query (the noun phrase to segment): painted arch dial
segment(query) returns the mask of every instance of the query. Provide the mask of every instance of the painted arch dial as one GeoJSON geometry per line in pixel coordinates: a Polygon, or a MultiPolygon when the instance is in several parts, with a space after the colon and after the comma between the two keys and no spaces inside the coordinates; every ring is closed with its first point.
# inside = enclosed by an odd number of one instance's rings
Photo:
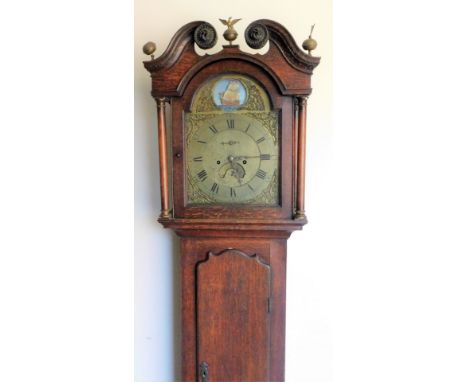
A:
{"type": "Polygon", "coordinates": [[[239,204],[244,203],[262,205],[278,205],[278,176],[279,152],[277,136],[271,133],[277,131],[276,119],[271,119],[266,125],[265,120],[254,113],[238,113],[222,113],[205,119],[199,124],[197,129],[187,141],[187,153],[186,158],[189,187],[189,202],[197,204],[219,203],[224,204],[239,204]]]}

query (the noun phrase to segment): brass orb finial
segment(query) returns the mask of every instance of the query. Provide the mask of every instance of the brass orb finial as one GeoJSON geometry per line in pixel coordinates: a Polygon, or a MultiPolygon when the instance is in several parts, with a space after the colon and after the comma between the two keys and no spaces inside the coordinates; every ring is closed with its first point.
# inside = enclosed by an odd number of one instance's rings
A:
{"type": "Polygon", "coordinates": [[[310,33],[309,38],[304,41],[302,45],[303,49],[307,50],[309,55],[311,55],[311,51],[315,49],[317,46],[317,41],[312,38],[312,33],[315,25],[316,24],[312,25],[310,33]]]}
{"type": "Polygon", "coordinates": [[[154,53],[156,50],[156,45],[155,43],[150,41],[150,42],[145,43],[143,47],[143,51],[146,55],[150,55],[152,60],[154,59],[154,53]]]}
{"type": "Polygon", "coordinates": [[[228,29],[223,33],[223,37],[230,43],[228,44],[232,46],[232,41],[233,41],[237,38],[238,34],[236,30],[235,30],[233,26],[239,21],[242,19],[235,19],[233,20],[230,16],[228,20],[220,19],[219,20],[224,24],[222,25],[226,25],[228,29]]]}

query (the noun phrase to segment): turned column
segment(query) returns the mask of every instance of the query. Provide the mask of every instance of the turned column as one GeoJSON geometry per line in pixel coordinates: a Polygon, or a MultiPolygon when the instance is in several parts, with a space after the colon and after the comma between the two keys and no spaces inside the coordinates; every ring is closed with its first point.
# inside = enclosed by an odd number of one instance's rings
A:
{"type": "Polygon", "coordinates": [[[156,98],[157,108],[158,130],[159,152],[160,178],[161,196],[161,211],[160,218],[168,218],[170,213],[169,206],[169,195],[167,165],[167,147],[166,124],[165,112],[167,99],[165,98],[156,98]]]}
{"type": "Polygon", "coordinates": [[[305,219],[305,210],[304,206],[305,192],[305,173],[306,151],[306,126],[307,104],[307,97],[298,97],[298,132],[297,165],[297,191],[296,210],[295,219],[305,219]]]}

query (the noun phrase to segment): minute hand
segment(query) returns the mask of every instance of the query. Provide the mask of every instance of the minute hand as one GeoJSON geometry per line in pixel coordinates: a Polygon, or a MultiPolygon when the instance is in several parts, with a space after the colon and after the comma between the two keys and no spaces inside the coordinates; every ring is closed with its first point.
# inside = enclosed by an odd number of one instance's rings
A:
{"type": "MultiPolygon", "coordinates": [[[[250,156],[246,156],[248,155],[242,156],[237,156],[233,157],[233,160],[250,159],[251,158],[260,158],[265,157],[263,156],[268,154],[262,154],[264,155],[250,156]]],[[[271,157],[269,154],[268,157],[271,157]]]]}

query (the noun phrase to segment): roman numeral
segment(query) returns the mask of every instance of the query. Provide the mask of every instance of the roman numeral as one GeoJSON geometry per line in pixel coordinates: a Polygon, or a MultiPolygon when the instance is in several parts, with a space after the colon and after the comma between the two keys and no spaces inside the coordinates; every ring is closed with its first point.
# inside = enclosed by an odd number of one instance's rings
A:
{"type": "Polygon", "coordinates": [[[256,176],[262,179],[265,179],[266,173],[266,172],[261,169],[258,169],[256,173],[256,176]]]}
{"type": "Polygon", "coordinates": [[[261,143],[261,142],[265,141],[265,137],[263,137],[259,138],[257,141],[256,139],[257,144],[261,143]]]}
{"type": "Polygon", "coordinates": [[[194,156],[193,161],[197,162],[201,162],[203,159],[203,157],[201,156],[197,156],[199,157],[195,157],[194,156]]]}
{"type": "Polygon", "coordinates": [[[218,133],[218,132],[217,128],[213,125],[210,125],[209,128],[214,134],[218,133]]]}
{"type": "Polygon", "coordinates": [[[211,186],[211,191],[214,193],[218,193],[219,189],[219,185],[217,183],[213,183],[212,188],[211,186]]]}
{"type": "Polygon", "coordinates": [[[229,129],[234,129],[234,120],[230,119],[232,120],[227,120],[227,124],[229,129]]]}
{"type": "Polygon", "coordinates": [[[207,178],[207,174],[206,170],[203,170],[198,173],[197,174],[198,178],[202,181],[205,181],[207,178]]]}
{"type": "Polygon", "coordinates": [[[245,130],[245,133],[247,133],[250,127],[250,123],[245,130]]]}
{"type": "Polygon", "coordinates": [[[236,192],[234,188],[231,188],[230,191],[231,197],[236,197],[236,192]]]}
{"type": "Polygon", "coordinates": [[[260,160],[270,160],[271,156],[270,154],[261,154],[260,156],[260,160]]]}

